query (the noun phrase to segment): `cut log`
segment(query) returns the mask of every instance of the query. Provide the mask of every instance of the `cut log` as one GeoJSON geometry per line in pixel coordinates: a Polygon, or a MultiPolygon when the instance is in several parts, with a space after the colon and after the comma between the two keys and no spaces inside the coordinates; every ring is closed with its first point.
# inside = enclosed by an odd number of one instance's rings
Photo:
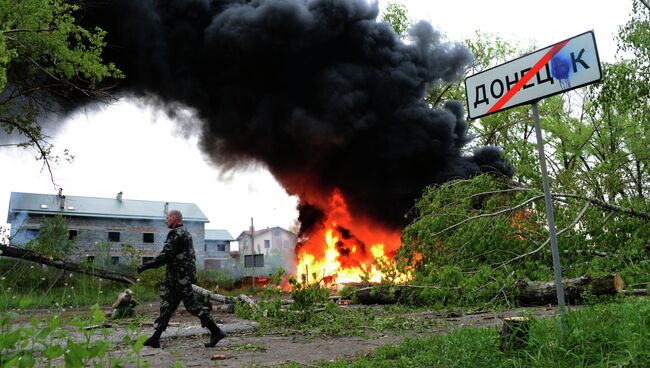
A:
{"type": "Polygon", "coordinates": [[[251,298],[244,294],[242,294],[237,297],[240,299],[240,300],[252,306],[252,307],[259,308],[259,305],[251,298]]]}
{"type": "Polygon", "coordinates": [[[236,302],[236,298],[230,297],[215,293],[211,292],[208,290],[198,286],[192,283],[192,288],[193,292],[204,297],[208,297],[210,299],[221,303],[228,304],[232,304],[236,302]]]}
{"type": "Polygon", "coordinates": [[[119,273],[87,266],[76,263],[50,257],[44,255],[34,251],[10,246],[0,246],[0,256],[5,256],[42,264],[72,272],[85,274],[103,279],[110,280],[126,284],[133,284],[136,280],[131,276],[119,273]]]}
{"type": "MultiPolygon", "coordinates": [[[[597,296],[606,295],[615,295],[624,291],[624,284],[621,278],[618,274],[608,275],[609,276],[593,277],[587,275],[572,279],[567,279],[563,280],[563,284],[566,302],[574,302],[582,300],[585,294],[597,296]]],[[[554,281],[542,282],[532,282],[520,281],[516,285],[520,292],[518,299],[521,306],[531,306],[553,304],[557,304],[556,286],[554,281]]]]}

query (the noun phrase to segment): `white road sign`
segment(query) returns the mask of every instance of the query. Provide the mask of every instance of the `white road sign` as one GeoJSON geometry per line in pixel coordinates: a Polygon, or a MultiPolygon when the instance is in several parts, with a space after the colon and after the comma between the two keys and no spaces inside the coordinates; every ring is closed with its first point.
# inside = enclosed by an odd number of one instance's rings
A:
{"type": "Polygon", "coordinates": [[[589,31],[532,53],[476,74],[465,79],[465,85],[469,119],[473,119],[537,100],[544,97],[560,93],[598,81],[602,78],[602,73],[593,31],[589,31]]]}

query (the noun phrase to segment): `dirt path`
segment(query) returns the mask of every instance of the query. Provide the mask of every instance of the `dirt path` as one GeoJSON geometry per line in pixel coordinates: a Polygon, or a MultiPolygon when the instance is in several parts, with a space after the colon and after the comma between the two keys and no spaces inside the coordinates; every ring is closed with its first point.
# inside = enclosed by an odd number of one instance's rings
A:
{"type": "MultiPolygon", "coordinates": [[[[352,337],[319,337],[315,338],[298,335],[285,336],[256,334],[253,329],[231,329],[235,325],[248,323],[232,315],[222,314],[214,314],[215,319],[220,319],[220,325],[230,334],[214,348],[208,349],[203,347],[203,342],[208,339],[207,331],[201,329],[197,319],[183,311],[172,320],[180,323],[178,331],[185,329],[189,333],[171,333],[164,335],[161,341],[163,349],[145,348],[142,352],[143,361],[149,362],[152,367],[174,367],[176,361],[180,361],[185,367],[269,367],[293,362],[305,365],[311,365],[321,361],[331,361],[341,358],[350,358],[369,353],[379,346],[398,343],[408,336],[426,336],[430,334],[445,333],[447,330],[463,326],[484,327],[501,325],[501,321],[504,316],[524,315],[533,315],[539,318],[550,318],[555,314],[556,308],[523,308],[497,313],[490,312],[458,315],[450,315],[424,311],[411,313],[407,317],[418,321],[427,326],[437,326],[427,330],[390,332],[376,335],[372,338],[352,337]]],[[[151,317],[155,318],[156,312],[152,311],[151,317]]]]}
{"type": "MultiPolygon", "coordinates": [[[[421,326],[434,326],[430,328],[406,331],[374,333],[371,338],[353,337],[309,337],[297,334],[286,336],[272,334],[262,335],[256,333],[257,323],[240,319],[233,314],[213,313],[213,317],[229,335],[214,348],[205,348],[202,343],[208,339],[208,331],[200,327],[198,319],[188,313],[181,307],[173,318],[172,323],[161,339],[162,349],[144,348],[140,354],[140,362],[148,362],[151,367],[175,367],[177,360],[185,367],[269,367],[293,362],[309,366],[321,361],[330,361],[342,358],[350,358],[369,353],[379,346],[398,343],[408,336],[424,336],[443,333],[451,329],[463,326],[483,327],[492,326],[500,326],[502,317],[517,315],[531,315],[541,318],[550,318],[556,313],[556,308],[522,308],[499,313],[485,312],[457,315],[451,315],[425,311],[409,313],[406,317],[421,326]]],[[[121,342],[125,334],[134,333],[118,325],[109,329],[109,335],[104,337],[97,333],[96,338],[109,339],[116,343],[121,342]]],[[[139,312],[147,320],[154,320],[158,312],[158,303],[144,303],[139,308],[139,312]]],[[[132,348],[117,344],[119,348],[113,352],[114,356],[126,356],[132,348]]],[[[144,325],[137,333],[148,335],[153,331],[153,327],[144,325]]],[[[354,308],[383,308],[368,306],[364,307],[350,306],[354,308]]],[[[79,310],[69,310],[65,313],[79,313],[79,310]]],[[[32,310],[29,314],[40,314],[32,310]]]]}

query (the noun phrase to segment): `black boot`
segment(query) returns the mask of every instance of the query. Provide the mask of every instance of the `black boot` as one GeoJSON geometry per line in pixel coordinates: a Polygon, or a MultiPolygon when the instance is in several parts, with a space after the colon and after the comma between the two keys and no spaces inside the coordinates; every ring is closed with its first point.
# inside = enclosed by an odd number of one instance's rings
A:
{"type": "Polygon", "coordinates": [[[211,338],[209,342],[205,343],[205,347],[214,347],[219,341],[225,337],[226,337],[226,335],[217,325],[211,318],[210,320],[206,321],[205,320],[204,327],[205,327],[209,330],[211,334],[211,338]]]}
{"type": "Polygon", "coordinates": [[[160,348],[160,337],[163,331],[156,329],[151,337],[150,337],[146,340],[145,341],[143,345],[148,346],[154,348],[160,348]]]}

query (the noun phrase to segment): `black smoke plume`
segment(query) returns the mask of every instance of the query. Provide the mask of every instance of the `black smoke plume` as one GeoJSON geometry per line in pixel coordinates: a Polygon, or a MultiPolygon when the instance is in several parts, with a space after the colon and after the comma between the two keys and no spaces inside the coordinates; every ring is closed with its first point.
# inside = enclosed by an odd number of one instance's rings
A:
{"type": "Polygon", "coordinates": [[[511,175],[511,170],[496,148],[482,148],[472,156],[462,156],[462,147],[470,141],[462,105],[450,101],[442,108],[432,108],[423,100],[426,90],[437,83],[457,80],[473,58],[463,45],[442,43],[438,33],[427,23],[418,23],[411,29],[409,42],[400,41],[388,25],[377,21],[379,6],[360,0],[255,0],[251,1],[165,0],[117,0],[100,3],[88,0],[84,6],[83,24],[101,27],[108,32],[105,59],[116,64],[128,76],[119,87],[124,93],[150,97],[172,112],[178,105],[194,108],[202,122],[201,147],[219,167],[233,168],[252,161],[263,162],[289,193],[300,195],[305,218],[318,219],[311,203],[326,197],[336,187],[344,195],[353,214],[365,215],[391,228],[398,228],[404,221],[404,216],[426,185],[494,170],[511,175]]]}

